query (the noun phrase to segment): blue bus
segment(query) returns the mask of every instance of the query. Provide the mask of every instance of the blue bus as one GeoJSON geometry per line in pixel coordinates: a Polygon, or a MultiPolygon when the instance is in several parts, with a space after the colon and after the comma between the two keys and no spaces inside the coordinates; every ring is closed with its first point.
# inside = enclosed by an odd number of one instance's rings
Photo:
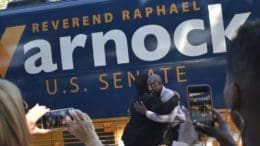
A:
{"type": "MultiPolygon", "coordinates": [[[[207,84],[211,86],[213,97],[214,107],[220,109],[226,109],[222,92],[225,80],[225,54],[239,27],[247,21],[254,20],[260,16],[258,9],[259,1],[253,0],[210,0],[206,1],[200,0],[134,0],[130,1],[110,0],[69,0],[65,1],[42,3],[36,5],[16,7],[0,11],[0,52],[1,58],[0,73],[1,77],[9,80],[18,85],[22,92],[24,100],[31,106],[37,103],[56,109],[71,107],[77,108],[89,114],[91,118],[95,119],[99,125],[109,131],[115,121],[123,127],[116,127],[120,134],[128,117],[127,109],[130,101],[135,94],[134,80],[137,75],[157,73],[161,76],[165,86],[179,92],[181,96],[181,103],[187,106],[186,87],[192,84],[207,84]]],[[[116,139],[115,144],[119,144],[116,139]]]]}

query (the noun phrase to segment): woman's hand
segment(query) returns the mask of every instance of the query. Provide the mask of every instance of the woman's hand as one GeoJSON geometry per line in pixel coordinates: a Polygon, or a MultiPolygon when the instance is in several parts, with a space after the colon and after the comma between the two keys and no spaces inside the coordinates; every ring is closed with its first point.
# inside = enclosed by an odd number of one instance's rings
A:
{"type": "Polygon", "coordinates": [[[47,129],[42,129],[37,127],[36,122],[46,113],[50,111],[50,109],[45,106],[39,105],[38,102],[35,106],[30,109],[29,110],[27,114],[26,115],[27,125],[29,129],[29,131],[31,135],[38,134],[45,134],[50,132],[53,130],[47,129]]]}
{"type": "Polygon", "coordinates": [[[91,119],[87,114],[82,112],[79,110],[73,110],[75,109],[69,111],[69,112],[72,118],[66,117],[66,123],[70,126],[67,128],[67,132],[68,131],[81,141],[85,143],[85,145],[98,146],[102,146],[102,144],[97,135],[91,119]]]}

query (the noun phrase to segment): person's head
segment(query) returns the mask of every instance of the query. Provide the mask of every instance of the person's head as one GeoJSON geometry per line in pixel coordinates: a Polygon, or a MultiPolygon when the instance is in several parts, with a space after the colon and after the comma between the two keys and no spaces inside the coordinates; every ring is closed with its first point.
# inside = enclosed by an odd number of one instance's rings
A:
{"type": "Polygon", "coordinates": [[[156,74],[151,74],[153,75],[149,76],[147,83],[149,87],[153,92],[160,93],[162,89],[163,85],[161,79],[161,77],[160,76],[156,74]]]}
{"type": "MultiPolygon", "coordinates": [[[[239,29],[237,37],[233,40],[231,44],[231,48],[227,52],[227,75],[224,93],[227,104],[232,110],[237,112],[242,115],[243,119],[245,119],[244,129],[243,134],[243,140],[245,146],[249,141],[245,137],[249,135],[251,136],[255,134],[258,135],[258,134],[254,132],[259,132],[258,123],[259,121],[260,101],[260,43],[260,22],[251,22],[244,25],[239,29]]],[[[253,141],[258,139],[252,139],[250,140],[253,144],[253,141]]],[[[235,124],[240,122],[235,120],[235,124]]],[[[239,124],[238,127],[242,127],[239,124]]]]}
{"type": "Polygon", "coordinates": [[[0,80],[0,145],[3,146],[29,146],[30,142],[30,136],[29,131],[27,127],[25,116],[25,112],[24,110],[23,103],[19,89],[12,83],[8,81],[1,79],[0,80]]]}
{"type": "Polygon", "coordinates": [[[135,83],[137,94],[140,95],[145,93],[149,93],[149,90],[147,84],[148,75],[144,74],[137,76],[135,80],[135,83]]]}

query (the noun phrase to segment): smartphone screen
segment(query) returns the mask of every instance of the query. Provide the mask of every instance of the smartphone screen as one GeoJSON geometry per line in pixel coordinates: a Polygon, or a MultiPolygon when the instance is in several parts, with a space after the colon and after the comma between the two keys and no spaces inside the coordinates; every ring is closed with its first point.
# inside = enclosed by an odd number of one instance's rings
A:
{"type": "Polygon", "coordinates": [[[209,125],[210,126],[214,126],[213,113],[212,94],[211,89],[209,85],[189,85],[187,89],[188,101],[189,109],[193,123],[197,123],[198,122],[209,125]]]}
{"type": "Polygon", "coordinates": [[[68,116],[73,120],[69,113],[69,110],[73,109],[71,108],[67,108],[65,109],[61,109],[53,110],[47,113],[41,118],[42,126],[45,129],[49,129],[60,128],[67,127],[68,126],[65,119],[66,119],[67,115],[68,116]]]}

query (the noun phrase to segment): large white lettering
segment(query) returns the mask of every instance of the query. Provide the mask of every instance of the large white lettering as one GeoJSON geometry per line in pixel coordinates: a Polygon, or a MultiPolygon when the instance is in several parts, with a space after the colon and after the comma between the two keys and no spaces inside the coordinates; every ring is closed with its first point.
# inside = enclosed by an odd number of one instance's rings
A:
{"type": "Polygon", "coordinates": [[[243,13],[235,15],[228,25],[225,31],[224,28],[224,24],[223,20],[222,9],[221,4],[215,4],[213,5],[208,5],[210,24],[211,36],[212,40],[213,52],[216,53],[221,53],[226,52],[226,46],[225,35],[230,40],[236,36],[236,32],[242,24],[244,24],[251,12],[243,13]]]}
{"type": "Polygon", "coordinates": [[[164,57],[168,53],[170,49],[171,41],[170,36],[166,29],[161,26],[157,25],[146,25],[148,26],[144,26],[136,30],[132,38],[132,47],[133,51],[138,58],[145,61],[155,61],[160,59],[164,57]],[[157,41],[157,47],[152,51],[147,50],[147,49],[145,46],[145,39],[148,35],[152,35],[156,37],[157,41]]]}
{"type": "MultiPolygon", "coordinates": [[[[113,49],[118,64],[127,64],[133,59],[139,58],[139,59],[147,62],[156,61],[164,58],[170,52],[171,46],[175,45],[180,54],[191,57],[196,57],[207,54],[209,51],[207,42],[208,40],[203,41],[199,44],[192,44],[188,37],[191,32],[195,30],[207,31],[205,27],[204,20],[200,19],[190,19],[184,21],[178,25],[173,33],[173,37],[163,26],[157,25],[145,25],[138,28],[133,32],[132,38],[128,38],[131,42],[132,52],[135,57],[133,58],[129,58],[129,49],[127,36],[122,30],[116,29],[109,30],[105,33],[101,32],[93,32],[91,35],[93,55],[94,67],[107,66],[106,57],[106,49],[113,49]],[[152,36],[157,40],[154,42],[153,48],[149,48],[145,44],[148,36],[152,36]],[[111,48],[105,47],[108,41],[113,41],[115,47],[111,48]]],[[[224,30],[224,26],[222,10],[221,4],[214,4],[208,6],[210,30],[212,45],[212,52],[213,54],[226,52],[226,37],[230,40],[235,37],[237,29],[248,19],[250,12],[235,14],[224,30]]],[[[31,41],[24,45],[24,54],[37,47],[40,51],[28,57],[25,63],[25,70],[30,74],[36,74],[40,72],[53,72],[58,68],[56,63],[53,63],[53,58],[51,50],[51,46],[49,42],[42,39],[31,41]]],[[[73,38],[70,36],[64,36],[59,38],[62,70],[74,70],[73,53],[77,47],[84,48],[86,47],[87,34],[78,34],[73,38]]],[[[86,56],[90,56],[90,54],[86,54],[86,56]]]]}
{"type": "Polygon", "coordinates": [[[51,72],[57,70],[57,64],[55,63],[53,63],[52,58],[51,46],[49,42],[45,40],[33,40],[35,41],[31,41],[24,45],[24,52],[25,54],[29,51],[33,49],[39,49],[39,52],[36,53],[28,58],[25,62],[25,71],[31,74],[36,74],[42,71],[47,72],[51,72]],[[36,64],[37,60],[40,60],[40,62],[42,64],[38,65],[36,64]]]}
{"type": "MultiPolygon", "coordinates": [[[[104,36],[103,33],[104,32],[92,33],[92,38],[93,54],[94,62],[95,66],[105,66],[106,64],[105,45],[107,41],[112,40],[113,40],[115,44],[115,48],[117,60],[118,64],[129,63],[129,59],[128,50],[127,40],[126,36],[124,32],[120,30],[109,30],[104,36]]],[[[110,47],[109,49],[111,49],[110,47]]]]}
{"type": "Polygon", "coordinates": [[[70,36],[66,37],[60,37],[61,56],[62,65],[62,69],[65,70],[69,70],[74,68],[73,58],[73,54],[74,50],[76,47],[80,47],[84,48],[86,42],[87,36],[83,34],[79,34],[75,36],[73,40],[72,41],[70,36]]]}
{"type": "Polygon", "coordinates": [[[189,56],[199,56],[207,53],[207,44],[205,43],[195,46],[189,43],[188,40],[188,35],[190,31],[197,29],[204,30],[204,21],[199,19],[194,19],[192,20],[188,20],[181,23],[176,29],[174,33],[174,42],[176,46],[178,51],[184,55],[189,56]]]}

